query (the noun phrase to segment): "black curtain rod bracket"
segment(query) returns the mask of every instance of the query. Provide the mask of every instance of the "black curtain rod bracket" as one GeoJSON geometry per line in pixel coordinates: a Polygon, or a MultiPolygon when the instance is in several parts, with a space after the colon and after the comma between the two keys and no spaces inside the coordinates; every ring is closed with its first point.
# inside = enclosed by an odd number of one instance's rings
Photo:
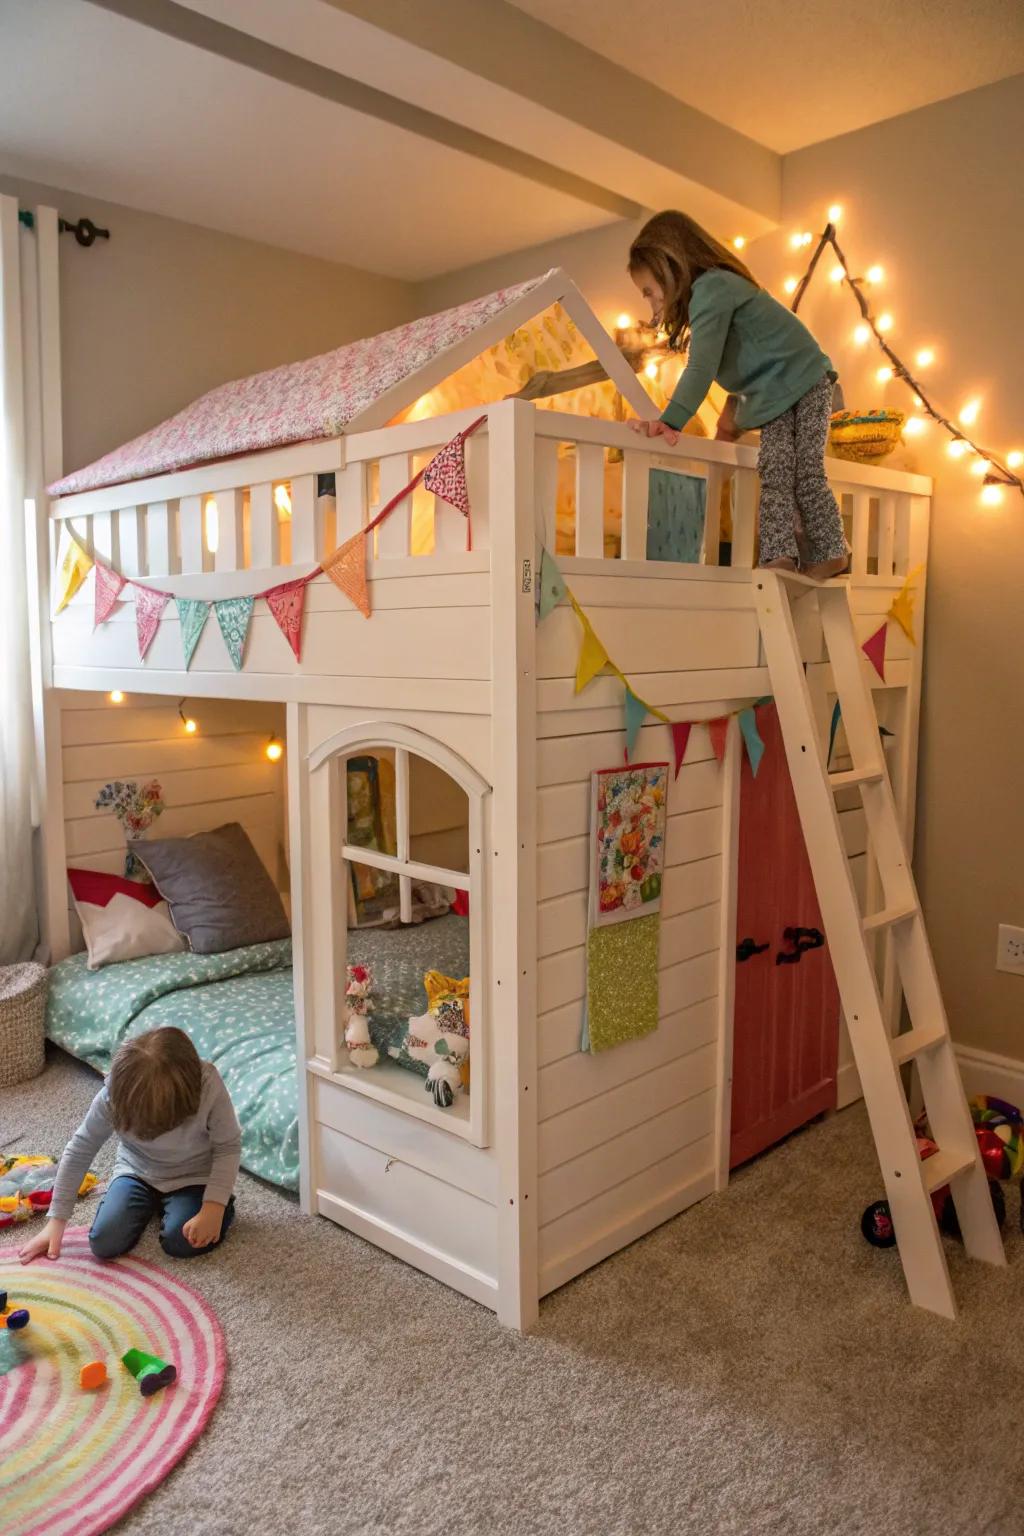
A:
{"type": "MultiPolygon", "coordinates": [[[[96,226],[88,217],[83,217],[74,222],[58,217],[58,233],[72,233],[80,246],[89,247],[99,238],[110,240],[110,230],[96,226]]],[[[34,230],[36,222],[34,213],[27,209],[19,209],[19,222],[29,230],[34,230]]]]}

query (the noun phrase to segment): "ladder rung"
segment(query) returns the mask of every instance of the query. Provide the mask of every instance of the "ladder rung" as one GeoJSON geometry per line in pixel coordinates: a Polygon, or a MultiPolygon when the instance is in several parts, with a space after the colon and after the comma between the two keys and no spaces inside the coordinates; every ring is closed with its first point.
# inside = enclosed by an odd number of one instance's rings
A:
{"type": "Polygon", "coordinates": [[[865,769],[854,769],[828,774],[829,785],[836,790],[855,785],[879,782],[884,778],[885,770],[883,766],[865,769]]]}
{"type": "Polygon", "coordinates": [[[862,925],[865,933],[891,926],[916,916],[919,910],[916,902],[908,902],[903,904],[880,910],[863,919],[862,925]]]}
{"type": "Polygon", "coordinates": [[[948,1041],[949,1037],[947,1031],[938,1025],[933,1027],[912,1029],[892,1039],[892,1051],[894,1060],[897,1065],[902,1065],[922,1054],[948,1041]]]}
{"type": "Polygon", "coordinates": [[[977,1154],[973,1145],[968,1152],[959,1154],[940,1150],[923,1161],[922,1168],[926,1189],[931,1193],[949,1183],[952,1178],[974,1166],[977,1154]]]}

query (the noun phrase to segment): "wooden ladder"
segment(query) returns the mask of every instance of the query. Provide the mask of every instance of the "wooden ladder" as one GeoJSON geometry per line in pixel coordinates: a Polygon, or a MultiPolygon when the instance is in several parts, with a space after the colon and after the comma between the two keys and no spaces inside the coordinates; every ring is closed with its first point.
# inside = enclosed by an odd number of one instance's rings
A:
{"type": "Polygon", "coordinates": [[[751,573],[761,633],[807,851],[911,1300],[918,1305],[952,1319],[957,1309],[930,1194],[949,1184],[967,1254],[994,1264],[1006,1264],[1005,1255],[953,1049],[935,967],[890,784],[870,688],[844,581],[815,585],[802,577],[759,569],[751,573]],[[824,745],[817,727],[793,619],[792,604],[816,591],[821,624],[853,767],[845,772],[829,773],[824,745]],[[864,920],[861,915],[834,799],[835,791],[850,785],[859,789],[884,895],[882,910],[864,920]],[[896,1037],[889,1035],[872,956],[871,933],[889,929],[912,1028],[896,1037]],[[931,1135],[940,1149],[925,1161],[920,1160],[901,1070],[906,1063],[916,1064],[931,1135]]]}

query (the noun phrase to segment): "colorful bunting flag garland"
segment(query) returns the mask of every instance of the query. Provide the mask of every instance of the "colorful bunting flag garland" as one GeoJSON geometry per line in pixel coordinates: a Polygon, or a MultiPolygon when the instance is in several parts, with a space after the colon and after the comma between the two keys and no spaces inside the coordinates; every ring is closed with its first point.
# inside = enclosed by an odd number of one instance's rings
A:
{"type": "Polygon", "coordinates": [[[241,669],[255,601],[263,598],[296,658],[300,662],[306,587],[319,575],[324,573],[367,619],[372,617],[366,570],[368,537],[422,481],[427,488],[461,512],[467,519],[467,549],[471,549],[470,502],[465,467],[465,442],[487,419],[482,415],[443,446],[424,468],[378,512],[374,519],[305,576],[250,595],[209,601],[184,597],[131,580],[89,554],[75,537],[67,520],[61,523],[54,582],[55,616],[72,600],[91,570],[95,570],[94,628],[109,618],[119,598],[131,587],[136,605],[136,624],[140,660],[144,659],[153,641],[168,602],[173,596],[181,628],[185,670],[189,669],[212,606],[215,610],[219,627],[236,671],[241,669]]]}

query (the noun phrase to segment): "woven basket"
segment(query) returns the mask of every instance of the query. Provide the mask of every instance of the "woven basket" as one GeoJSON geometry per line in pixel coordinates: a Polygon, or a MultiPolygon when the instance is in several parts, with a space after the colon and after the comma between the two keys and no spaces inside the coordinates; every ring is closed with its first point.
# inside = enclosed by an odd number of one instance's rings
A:
{"type": "Polygon", "coordinates": [[[830,425],[829,450],[832,456],[850,461],[870,463],[887,456],[898,444],[905,418],[902,412],[885,410],[874,412],[839,411],[832,416],[830,425]]]}
{"type": "Polygon", "coordinates": [[[45,1022],[47,987],[47,970],[39,964],[30,962],[0,968],[0,1087],[8,1087],[25,1081],[41,1073],[45,1065],[45,1022]]]}

